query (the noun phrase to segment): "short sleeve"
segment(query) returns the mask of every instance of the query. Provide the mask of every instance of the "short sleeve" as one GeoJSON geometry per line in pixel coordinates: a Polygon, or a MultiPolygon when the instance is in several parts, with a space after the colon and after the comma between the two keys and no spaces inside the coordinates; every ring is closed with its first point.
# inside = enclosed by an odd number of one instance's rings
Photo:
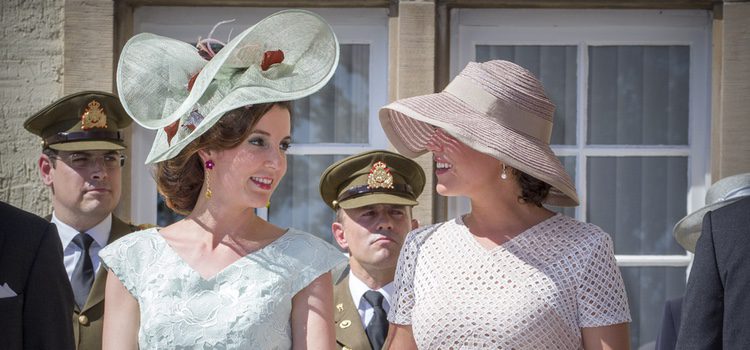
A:
{"type": "Polygon", "coordinates": [[[139,231],[128,234],[103,248],[99,251],[99,256],[105,268],[113,272],[132,296],[138,299],[138,292],[137,283],[144,272],[144,267],[150,266],[154,262],[155,254],[157,250],[154,239],[157,233],[155,228],[139,231]]]}
{"type": "Polygon", "coordinates": [[[345,255],[330,244],[308,233],[298,232],[295,243],[288,247],[294,250],[290,254],[297,255],[299,264],[299,272],[293,280],[291,286],[292,294],[296,294],[307,286],[313,281],[325,273],[330,271],[339,265],[347,263],[345,255]]]}
{"type": "Polygon", "coordinates": [[[415,301],[414,284],[413,286],[415,272],[420,249],[421,245],[424,241],[424,232],[433,230],[437,227],[433,225],[411,231],[407,236],[401,250],[398,261],[397,266],[394,283],[394,295],[391,307],[388,316],[388,320],[392,323],[403,325],[410,325],[412,322],[412,312],[415,301]]]}
{"type": "Polygon", "coordinates": [[[612,241],[609,235],[593,225],[586,225],[591,229],[581,233],[590,236],[584,256],[578,276],[577,296],[579,327],[597,327],[623,323],[631,321],[628,303],[623,280],[615,260],[612,241]]]}

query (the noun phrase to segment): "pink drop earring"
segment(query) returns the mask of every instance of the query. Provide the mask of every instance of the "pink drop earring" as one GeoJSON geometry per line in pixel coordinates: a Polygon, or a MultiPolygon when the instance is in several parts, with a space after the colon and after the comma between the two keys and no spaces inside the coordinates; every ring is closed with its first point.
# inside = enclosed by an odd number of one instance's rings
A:
{"type": "Polygon", "coordinates": [[[210,189],[210,172],[214,167],[215,163],[210,159],[205,161],[205,168],[207,169],[205,173],[206,183],[206,188],[205,197],[209,199],[212,197],[212,192],[210,189]]]}
{"type": "Polygon", "coordinates": [[[507,179],[506,166],[505,164],[502,164],[502,169],[503,167],[500,177],[502,180],[506,180],[507,179]]]}

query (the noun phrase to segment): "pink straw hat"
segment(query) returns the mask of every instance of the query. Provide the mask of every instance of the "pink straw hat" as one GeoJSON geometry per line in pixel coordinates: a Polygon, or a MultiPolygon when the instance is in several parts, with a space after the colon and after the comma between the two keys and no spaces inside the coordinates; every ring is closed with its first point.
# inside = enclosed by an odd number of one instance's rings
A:
{"type": "Polygon", "coordinates": [[[557,206],[577,206],[579,202],[573,182],[549,146],[555,107],[547,97],[541,83],[527,70],[511,62],[496,60],[483,63],[470,63],[442,92],[398,100],[380,109],[379,118],[387,136],[397,150],[408,157],[415,157],[427,152],[425,146],[436,128],[440,128],[467,145],[552,186],[545,202],[557,206]]]}

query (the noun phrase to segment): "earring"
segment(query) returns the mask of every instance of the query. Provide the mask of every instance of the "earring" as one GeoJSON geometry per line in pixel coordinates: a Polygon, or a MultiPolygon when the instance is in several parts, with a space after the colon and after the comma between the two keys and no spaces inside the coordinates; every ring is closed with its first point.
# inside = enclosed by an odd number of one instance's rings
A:
{"type": "Polygon", "coordinates": [[[502,164],[502,169],[503,167],[500,177],[502,180],[506,180],[507,179],[506,166],[505,164],[502,164]]]}
{"type": "Polygon", "coordinates": [[[212,170],[213,169],[215,164],[212,160],[206,160],[205,163],[206,170],[205,174],[206,182],[206,188],[205,197],[209,199],[212,197],[212,193],[210,189],[210,170],[212,170]]]}

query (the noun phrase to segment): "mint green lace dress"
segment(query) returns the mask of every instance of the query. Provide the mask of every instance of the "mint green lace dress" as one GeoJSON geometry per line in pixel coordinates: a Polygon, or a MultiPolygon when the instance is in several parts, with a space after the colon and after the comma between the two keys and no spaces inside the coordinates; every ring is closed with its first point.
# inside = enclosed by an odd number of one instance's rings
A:
{"type": "Polygon", "coordinates": [[[139,303],[140,312],[139,349],[290,349],[292,345],[290,318],[293,296],[319,276],[345,261],[345,257],[331,245],[310,234],[291,229],[269,245],[238,260],[209,279],[205,279],[182,260],[154,228],[129,234],[99,251],[102,261],[118,278],[139,303]]]}

